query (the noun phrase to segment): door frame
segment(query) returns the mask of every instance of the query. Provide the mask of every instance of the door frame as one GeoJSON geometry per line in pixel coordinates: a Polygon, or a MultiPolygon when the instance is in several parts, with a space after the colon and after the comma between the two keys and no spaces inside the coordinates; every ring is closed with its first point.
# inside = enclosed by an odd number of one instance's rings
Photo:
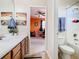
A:
{"type": "MultiPolygon", "coordinates": [[[[31,6],[30,9],[30,15],[31,13],[31,8],[34,7],[44,7],[46,10],[46,19],[45,17],[46,21],[45,27],[47,28],[47,24],[46,26],[47,22],[47,18],[48,20],[47,15],[47,6],[31,6]]],[[[46,45],[47,40],[46,36],[47,36],[46,32],[47,34],[47,30],[45,30],[45,43],[44,41],[45,45],[45,49],[46,51],[46,46],[47,44],[46,45]]],[[[29,41],[31,42],[31,40],[29,41]]],[[[30,44],[31,44],[32,43],[30,43],[30,44]]],[[[31,47],[30,46],[30,48],[31,48],[31,47]]]]}

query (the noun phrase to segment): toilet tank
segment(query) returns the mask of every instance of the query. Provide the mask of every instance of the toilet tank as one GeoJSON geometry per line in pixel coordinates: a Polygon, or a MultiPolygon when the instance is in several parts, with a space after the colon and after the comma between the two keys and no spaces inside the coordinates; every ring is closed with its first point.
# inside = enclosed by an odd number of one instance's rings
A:
{"type": "Polygon", "coordinates": [[[66,40],[65,35],[66,37],[65,33],[59,33],[58,37],[57,35],[58,45],[66,44],[65,43],[65,38],[66,40]]]}

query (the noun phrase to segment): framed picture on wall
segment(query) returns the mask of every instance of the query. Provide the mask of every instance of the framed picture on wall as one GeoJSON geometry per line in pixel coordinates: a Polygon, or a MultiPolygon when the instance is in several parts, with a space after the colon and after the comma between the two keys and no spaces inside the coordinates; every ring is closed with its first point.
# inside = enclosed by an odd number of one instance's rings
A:
{"type": "Polygon", "coordinates": [[[35,22],[34,25],[35,26],[37,27],[38,26],[38,22],[35,22]]]}
{"type": "Polygon", "coordinates": [[[12,16],[12,12],[1,12],[1,25],[8,25],[8,21],[11,17],[12,16]]]}
{"type": "Polygon", "coordinates": [[[26,23],[26,20],[18,20],[16,21],[17,25],[26,25],[27,21],[26,23]]]}
{"type": "Polygon", "coordinates": [[[1,25],[8,25],[8,20],[1,20],[1,25]]]}
{"type": "Polygon", "coordinates": [[[24,25],[24,27],[27,23],[27,13],[20,12],[16,12],[16,21],[17,25],[24,25]]]}

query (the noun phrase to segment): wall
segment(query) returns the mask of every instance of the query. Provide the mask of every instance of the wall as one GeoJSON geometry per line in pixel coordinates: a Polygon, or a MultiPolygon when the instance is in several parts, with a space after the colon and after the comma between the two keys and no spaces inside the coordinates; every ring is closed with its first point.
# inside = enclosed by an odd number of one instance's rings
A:
{"type": "Polygon", "coordinates": [[[28,0],[30,1],[26,0],[15,0],[15,4],[18,6],[28,7],[37,6],[47,6],[47,1],[45,0],[38,0],[40,1],[36,0],[28,0]]]}
{"type": "Polygon", "coordinates": [[[5,0],[7,1],[3,0],[1,1],[0,2],[0,11],[12,11],[12,7],[13,9],[12,4],[12,0],[5,0]]]}
{"type": "MultiPolygon", "coordinates": [[[[62,32],[59,32],[58,29],[60,27],[57,26],[57,33],[58,44],[61,44],[65,42],[66,40],[66,31],[62,32]]],[[[58,18],[61,17],[65,17],[66,18],[66,8],[64,7],[59,6],[58,9],[58,18]]],[[[57,24],[58,25],[59,25],[59,21],[58,19],[57,24]]],[[[66,21],[66,19],[64,20],[66,21]]],[[[65,23],[65,25],[66,25],[66,24],[65,23]]],[[[66,27],[65,28],[66,30],[66,27]]]]}
{"type": "Polygon", "coordinates": [[[48,15],[47,20],[48,18],[47,22],[46,26],[47,25],[46,29],[47,29],[46,33],[46,37],[47,41],[45,42],[47,42],[46,47],[47,45],[47,52],[49,55],[48,54],[49,58],[50,59],[58,59],[58,47],[57,40],[55,36],[55,31],[56,23],[55,23],[58,17],[57,16],[57,5],[56,4],[57,0],[48,0],[48,11],[47,15],[48,13],[47,17],[48,15]]]}
{"type": "Polygon", "coordinates": [[[66,8],[64,7],[58,7],[58,17],[66,17],[66,8]]]}

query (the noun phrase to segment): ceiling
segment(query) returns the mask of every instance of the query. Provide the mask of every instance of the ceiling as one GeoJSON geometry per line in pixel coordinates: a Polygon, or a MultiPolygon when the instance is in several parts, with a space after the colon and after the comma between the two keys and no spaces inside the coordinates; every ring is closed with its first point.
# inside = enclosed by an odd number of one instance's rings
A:
{"type": "Polygon", "coordinates": [[[44,7],[32,7],[31,10],[31,15],[32,17],[36,17],[45,18],[46,12],[46,8],[44,7]],[[37,12],[45,13],[43,16],[41,13],[41,15],[37,12]]]}
{"type": "MultiPolygon", "coordinates": [[[[38,0],[40,1],[36,0],[14,0],[16,5],[24,6],[30,4],[36,4],[34,5],[39,4],[46,4],[47,2],[47,0],[38,0]],[[38,2],[40,3],[37,3],[38,2]]],[[[67,7],[68,7],[78,1],[79,1],[79,0],[58,0],[57,3],[58,1],[58,6],[64,7],[62,6],[67,7]]],[[[11,5],[12,4],[12,0],[1,0],[0,2],[0,6],[2,6],[11,5]]]]}
{"type": "Polygon", "coordinates": [[[74,4],[75,3],[79,1],[79,0],[60,0],[58,1],[58,5],[59,7],[63,7],[67,8],[74,4]]]}

